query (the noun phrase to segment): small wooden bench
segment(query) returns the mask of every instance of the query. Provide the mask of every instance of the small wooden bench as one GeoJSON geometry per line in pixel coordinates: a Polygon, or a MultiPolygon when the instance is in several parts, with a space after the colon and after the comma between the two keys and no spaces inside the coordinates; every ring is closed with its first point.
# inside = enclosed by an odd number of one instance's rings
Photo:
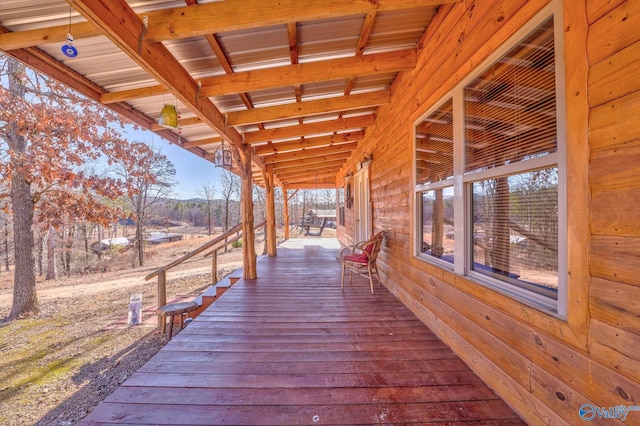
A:
{"type": "Polygon", "coordinates": [[[162,333],[167,335],[168,340],[172,339],[173,326],[175,315],[179,318],[180,329],[184,328],[184,318],[186,314],[199,308],[199,305],[195,302],[180,302],[182,303],[168,304],[160,307],[156,310],[156,314],[161,318],[162,324],[162,333]],[[169,318],[169,326],[167,332],[166,322],[166,318],[169,318]]]}

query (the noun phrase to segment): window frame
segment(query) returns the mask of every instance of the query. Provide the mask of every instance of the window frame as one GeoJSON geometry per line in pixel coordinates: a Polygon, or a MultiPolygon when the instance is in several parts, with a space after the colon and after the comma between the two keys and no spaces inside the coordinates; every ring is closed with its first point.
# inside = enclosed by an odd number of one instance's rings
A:
{"type": "Polygon", "coordinates": [[[517,31],[467,76],[415,120],[412,126],[413,153],[414,247],[414,256],[422,260],[462,276],[473,282],[500,293],[550,315],[566,320],[568,276],[567,269],[567,217],[568,213],[566,184],[567,178],[566,144],[567,138],[565,120],[566,114],[563,17],[561,2],[552,2],[517,31]],[[556,152],[486,170],[465,172],[464,141],[465,131],[464,91],[466,87],[535,29],[553,16],[555,59],[556,125],[557,148],[556,152]],[[491,277],[472,270],[472,191],[471,187],[474,182],[538,170],[556,166],[558,175],[558,285],[557,300],[491,277]],[[453,134],[454,174],[453,178],[431,183],[417,184],[416,130],[418,125],[449,100],[453,102],[453,134]],[[453,264],[422,252],[422,192],[453,186],[454,198],[454,252],[455,260],[453,264]]]}

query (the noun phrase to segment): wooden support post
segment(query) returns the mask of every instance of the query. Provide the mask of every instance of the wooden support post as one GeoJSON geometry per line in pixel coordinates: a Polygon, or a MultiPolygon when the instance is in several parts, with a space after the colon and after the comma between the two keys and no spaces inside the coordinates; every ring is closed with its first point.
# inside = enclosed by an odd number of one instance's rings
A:
{"type": "Polygon", "coordinates": [[[246,279],[255,279],[257,276],[257,260],[255,248],[255,234],[254,227],[252,175],[251,164],[251,146],[248,144],[242,147],[242,152],[239,164],[242,181],[241,188],[241,213],[242,219],[243,241],[242,247],[243,251],[243,277],[246,279]]]}
{"type": "MultiPolygon", "coordinates": [[[[162,270],[158,273],[158,308],[162,307],[162,306],[166,305],[166,271],[162,270]]],[[[164,321],[164,317],[158,316],[158,324],[161,328],[164,321]]]]}
{"type": "Polygon", "coordinates": [[[276,231],[275,208],[274,182],[273,165],[267,165],[267,169],[265,183],[266,213],[267,223],[265,229],[268,256],[272,257],[277,256],[277,242],[276,231]]]}
{"type": "Polygon", "coordinates": [[[287,241],[290,237],[289,221],[290,223],[289,215],[289,211],[288,204],[289,200],[288,195],[288,191],[286,186],[282,186],[283,198],[283,212],[284,220],[283,218],[284,226],[284,237],[287,241]]]}
{"type": "Polygon", "coordinates": [[[211,275],[213,285],[214,284],[218,282],[217,265],[217,250],[212,251],[212,270],[211,275]]]}

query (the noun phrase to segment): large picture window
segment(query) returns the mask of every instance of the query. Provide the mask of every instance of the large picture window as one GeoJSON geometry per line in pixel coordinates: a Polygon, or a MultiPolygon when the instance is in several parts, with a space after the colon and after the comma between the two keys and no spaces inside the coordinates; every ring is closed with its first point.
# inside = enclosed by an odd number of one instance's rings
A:
{"type": "Polygon", "coordinates": [[[557,87],[557,33],[553,16],[541,20],[522,36],[511,42],[497,58],[455,88],[451,94],[417,123],[415,129],[415,182],[417,226],[416,251],[418,256],[441,265],[542,309],[563,315],[563,309],[558,307],[558,295],[563,286],[562,217],[565,213],[562,178],[565,169],[560,159],[564,141],[557,118],[562,105],[562,88],[557,87]]]}

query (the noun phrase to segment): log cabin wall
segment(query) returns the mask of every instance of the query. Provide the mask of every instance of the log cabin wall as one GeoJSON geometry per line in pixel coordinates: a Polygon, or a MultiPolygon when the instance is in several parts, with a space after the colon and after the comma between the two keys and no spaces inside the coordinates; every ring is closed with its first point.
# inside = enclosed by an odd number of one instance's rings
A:
{"type": "MultiPolygon", "coordinates": [[[[640,217],[637,213],[640,196],[640,74],[640,1],[565,0],[560,3],[563,11],[566,109],[567,231],[568,294],[566,319],[558,319],[415,257],[414,253],[413,184],[413,124],[431,107],[538,12],[549,5],[549,0],[465,1],[441,7],[419,51],[416,69],[403,74],[392,87],[391,104],[380,108],[375,126],[368,128],[365,141],[340,174],[354,171],[364,152],[374,154],[370,170],[374,231],[387,230],[387,236],[378,261],[383,283],[443,340],[529,424],[582,424],[578,409],[584,404],[601,407],[640,406],[640,217]]],[[[354,232],[353,210],[346,209],[345,226],[339,228],[339,238],[342,244],[352,244],[354,232]]],[[[630,412],[627,424],[640,421],[640,412],[630,412]]]]}

